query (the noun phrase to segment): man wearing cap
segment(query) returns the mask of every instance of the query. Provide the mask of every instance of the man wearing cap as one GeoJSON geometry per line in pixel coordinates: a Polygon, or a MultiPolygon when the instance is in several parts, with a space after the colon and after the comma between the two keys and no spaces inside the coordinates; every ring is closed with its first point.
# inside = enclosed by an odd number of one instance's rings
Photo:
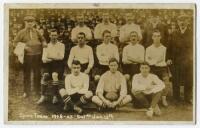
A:
{"type": "Polygon", "coordinates": [[[32,16],[29,15],[24,18],[25,24],[25,28],[19,31],[17,35],[14,40],[14,44],[16,44],[19,42],[25,43],[26,45],[24,51],[25,49],[24,62],[23,66],[24,78],[24,92],[23,97],[27,97],[30,93],[31,85],[31,72],[33,69],[34,83],[34,88],[36,93],[39,93],[40,91],[40,78],[41,60],[42,48],[47,46],[44,37],[34,28],[35,22],[35,18],[32,16]]]}
{"type": "Polygon", "coordinates": [[[77,15],[77,17],[78,25],[74,28],[72,29],[71,36],[71,40],[75,43],[77,43],[77,37],[78,33],[82,32],[85,33],[86,37],[86,40],[90,41],[92,38],[92,33],[91,29],[84,24],[84,19],[83,15],[77,15]]]}
{"type": "Polygon", "coordinates": [[[171,57],[172,69],[172,73],[173,79],[172,77],[173,87],[173,92],[174,97],[176,100],[180,100],[180,86],[182,82],[184,85],[184,100],[188,103],[192,103],[192,99],[193,77],[193,30],[189,28],[188,20],[188,16],[184,15],[180,15],[182,16],[179,16],[177,21],[178,25],[178,31],[175,31],[172,35],[172,39],[168,47],[169,47],[169,53],[168,55],[170,59],[171,57]]]}

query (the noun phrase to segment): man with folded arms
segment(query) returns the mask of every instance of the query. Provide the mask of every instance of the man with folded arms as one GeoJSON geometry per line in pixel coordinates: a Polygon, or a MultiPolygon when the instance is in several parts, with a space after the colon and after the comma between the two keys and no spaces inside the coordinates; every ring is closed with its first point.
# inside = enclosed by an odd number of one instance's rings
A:
{"type": "Polygon", "coordinates": [[[148,110],[146,113],[147,116],[151,118],[152,118],[154,114],[156,115],[160,115],[161,113],[160,109],[159,108],[158,103],[160,99],[162,92],[162,91],[165,87],[164,83],[155,75],[150,73],[150,67],[148,63],[146,62],[145,62],[140,65],[140,73],[133,76],[132,85],[132,93],[134,96],[136,104],[140,106],[141,107],[148,108],[148,110]]]}
{"type": "Polygon", "coordinates": [[[126,104],[132,100],[131,96],[129,95],[127,95],[127,88],[126,81],[122,73],[121,73],[117,70],[118,68],[118,60],[114,59],[116,58],[111,58],[109,61],[109,68],[110,70],[104,73],[101,77],[96,90],[96,96],[93,96],[92,101],[99,106],[100,109],[107,109],[105,108],[112,109],[117,108],[126,104]]]}
{"type": "Polygon", "coordinates": [[[92,49],[90,46],[86,45],[86,40],[85,42],[86,37],[85,33],[81,32],[80,33],[79,32],[77,36],[78,44],[78,45],[71,48],[70,53],[68,60],[68,65],[70,69],[72,68],[72,64],[73,60],[78,60],[81,64],[81,72],[83,72],[87,74],[89,74],[94,64],[93,50],[92,49]]]}
{"type": "Polygon", "coordinates": [[[65,48],[64,44],[60,43],[57,39],[58,37],[58,33],[56,29],[52,29],[50,33],[50,37],[51,39],[49,44],[48,42],[47,48],[45,48],[43,49],[43,53],[42,60],[44,64],[44,70],[45,70],[41,80],[41,96],[37,103],[38,104],[40,104],[44,102],[46,98],[45,97],[45,93],[47,89],[47,86],[51,85],[53,90],[53,98],[52,103],[54,104],[58,102],[57,96],[58,92],[58,88],[59,84],[62,84],[64,69],[64,63],[63,61],[65,52],[65,48]]]}
{"type": "Polygon", "coordinates": [[[65,106],[64,105],[64,110],[68,110],[71,109],[78,113],[78,114],[82,114],[83,112],[82,108],[81,107],[88,102],[93,95],[91,91],[87,90],[89,89],[89,77],[87,74],[80,72],[81,70],[81,65],[79,61],[75,60],[72,63],[72,68],[71,66],[72,72],[72,73],[66,76],[65,81],[65,87],[60,87],[60,88],[59,92],[64,102],[65,106]]]}
{"type": "Polygon", "coordinates": [[[104,73],[109,70],[109,66],[108,68],[109,63],[109,59],[114,58],[119,62],[119,56],[118,47],[110,42],[111,40],[111,32],[109,30],[105,30],[102,35],[103,36],[103,40],[102,44],[98,45],[96,49],[96,54],[98,61],[97,67],[97,71],[95,75],[95,78],[94,78],[96,82],[98,82],[100,78],[100,76],[104,73]]]}
{"type": "MultiPolygon", "coordinates": [[[[167,49],[161,42],[161,34],[159,30],[157,29],[158,30],[154,30],[152,37],[153,41],[153,44],[148,47],[147,46],[146,52],[145,59],[149,64],[151,67],[151,69],[152,73],[156,74],[160,79],[162,79],[164,74],[168,74],[168,71],[167,64],[171,65],[170,64],[169,60],[166,61],[166,55],[167,49]]],[[[167,90],[168,86],[167,88],[166,86],[165,95],[162,96],[162,102],[164,106],[168,106],[168,104],[166,98],[167,90]]]]}
{"type": "Polygon", "coordinates": [[[140,44],[139,43],[139,37],[137,32],[136,31],[132,31],[129,35],[130,35],[130,40],[129,45],[125,46],[123,50],[122,58],[123,66],[123,72],[128,84],[128,87],[131,87],[131,83],[130,81],[133,75],[137,73],[139,73],[139,67],[140,63],[144,62],[144,57],[145,51],[144,47],[140,44]]]}

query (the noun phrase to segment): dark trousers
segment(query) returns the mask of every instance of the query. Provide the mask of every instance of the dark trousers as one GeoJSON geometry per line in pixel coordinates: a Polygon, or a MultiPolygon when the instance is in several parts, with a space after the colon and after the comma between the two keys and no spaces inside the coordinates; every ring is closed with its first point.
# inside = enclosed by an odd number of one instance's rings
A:
{"type": "Polygon", "coordinates": [[[81,72],[84,72],[88,67],[88,63],[84,64],[81,64],[81,72]]]}
{"type": "Polygon", "coordinates": [[[135,74],[139,73],[139,64],[124,64],[122,65],[123,71],[124,76],[126,74],[130,75],[130,79],[131,80],[127,81],[127,89],[128,93],[131,93],[131,89],[132,87],[131,83],[132,79],[135,74]]]}
{"type": "Polygon", "coordinates": [[[139,73],[139,64],[123,64],[123,73],[125,74],[129,74],[130,76],[131,79],[133,76],[134,75],[138,73],[139,73]]]}
{"type": "Polygon", "coordinates": [[[148,94],[148,95],[141,92],[141,93],[134,94],[135,103],[134,104],[136,108],[147,108],[151,107],[154,108],[158,103],[160,99],[162,91],[161,93],[161,91],[156,93],[150,94],[148,94]]]}
{"type": "Polygon", "coordinates": [[[186,101],[190,101],[192,99],[193,95],[193,68],[192,63],[189,63],[185,64],[178,62],[180,63],[173,63],[175,64],[171,67],[172,71],[172,75],[173,89],[173,95],[176,100],[180,100],[180,85],[184,85],[184,100],[186,101]]]}
{"type": "Polygon", "coordinates": [[[168,71],[167,67],[161,67],[155,66],[151,66],[151,71],[154,75],[155,74],[162,80],[163,75],[164,73],[168,73],[168,71]]]}
{"type": "Polygon", "coordinates": [[[24,76],[24,92],[28,94],[30,93],[31,89],[31,71],[33,71],[33,75],[34,89],[36,93],[39,93],[40,91],[40,85],[41,71],[40,73],[41,69],[41,54],[39,55],[25,55],[24,58],[23,70],[24,76]]]}
{"type": "Polygon", "coordinates": [[[109,66],[108,65],[104,65],[98,64],[96,70],[95,75],[101,75],[107,71],[109,70],[109,66]]]}

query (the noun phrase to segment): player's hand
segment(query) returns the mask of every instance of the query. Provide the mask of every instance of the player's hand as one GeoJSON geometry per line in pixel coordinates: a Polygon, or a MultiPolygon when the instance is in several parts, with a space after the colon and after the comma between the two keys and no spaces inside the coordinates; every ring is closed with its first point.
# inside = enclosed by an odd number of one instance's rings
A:
{"type": "Polygon", "coordinates": [[[107,105],[105,106],[112,107],[112,103],[108,100],[106,100],[103,102],[107,105]]]}
{"type": "Polygon", "coordinates": [[[145,90],[151,90],[153,87],[153,85],[149,85],[151,86],[147,86],[145,90]]]}
{"type": "Polygon", "coordinates": [[[84,73],[89,74],[90,73],[90,69],[88,67],[84,72],[84,73]]]}
{"type": "Polygon", "coordinates": [[[171,65],[172,64],[172,60],[167,60],[166,64],[167,62],[167,65],[171,65]]]}
{"type": "Polygon", "coordinates": [[[116,101],[115,100],[112,104],[112,106],[113,108],[117,106],[119,103],[116,101]]]}
{"type": "Polygon", "coordinates": [[[30,52],[32,51],[30,47],[26,45],[24,49],[25,51],[30,52]]]}

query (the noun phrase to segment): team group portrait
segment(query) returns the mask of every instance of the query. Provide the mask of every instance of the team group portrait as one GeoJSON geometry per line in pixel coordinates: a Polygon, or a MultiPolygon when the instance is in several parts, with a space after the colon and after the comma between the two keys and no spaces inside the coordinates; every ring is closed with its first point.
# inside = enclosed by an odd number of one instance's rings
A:
{"type": "Polygon", "coordinates": [[[162,8],[161,4],[159,9],[137,8],[48,8],[17,8],[9,8],[8,13],[8,29],[8,41],[4,44],[8,45],[8,91],[8,121],[116,121],[194,121],[195,92],[194,67],[195,61],[194,56],[195,44],[194,9],[172,9],[162,8]]]}

